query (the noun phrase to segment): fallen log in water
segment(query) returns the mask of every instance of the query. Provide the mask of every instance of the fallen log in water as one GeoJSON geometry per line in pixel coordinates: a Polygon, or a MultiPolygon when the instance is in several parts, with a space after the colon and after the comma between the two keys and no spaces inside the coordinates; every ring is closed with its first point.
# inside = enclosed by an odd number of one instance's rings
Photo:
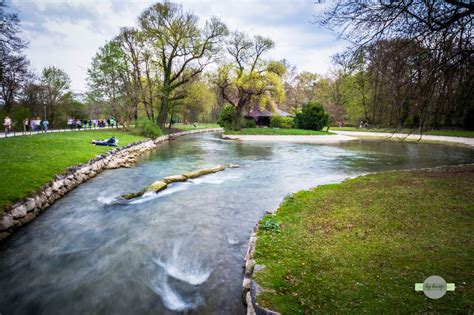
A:
{"type": "Polygon", "coordinates": [[[224,170],[227,168],[237,168],[241,165],[233,164],[229,164],[227,165],[218,165],[214,167],[202,169],[181,175],[175,175],[166,177],[161,180],[156,181],[149,186],[139,192],[122,195],[119,199],[125,200],[129,200],[137,198],[142,196],[148,192],[159,192],[167,188],[168,184],[175,182],[184,182],[188,180],[200,177],[205,175],[219,172],[224,170]]]}

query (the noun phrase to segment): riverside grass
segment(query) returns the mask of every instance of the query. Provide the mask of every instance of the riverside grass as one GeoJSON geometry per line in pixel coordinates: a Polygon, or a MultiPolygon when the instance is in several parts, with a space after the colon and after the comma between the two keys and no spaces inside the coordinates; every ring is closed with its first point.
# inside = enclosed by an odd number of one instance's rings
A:
{"type": "Polygon", "coordinates": [[[275,215],[267,215],[261,220],[255,255],[256,263],[267,266],[253,275],[259,285],[269,290],[258,296],[258,304],[286,314],[344,314],[349,313],[388,314],[437,313],[451,313],[468,314],[474,311],[474,259],[474,241],[472,237],[474,209],[474,166],[448,168],[434,171],[390,172],[364,176],[341,183],[298,192],[284,201],[275,215]],[[427,299],[422,292],[415,292],[414,284],[422,282],[430,275],[439,275],[449,282],[455,283],[457,289],[438,300],[427,299]],[[281,231],[265,228],[269,220],[278,224],[281,231]]]}
{"type": "Polygon", "coordinates": [[[299,129],[293,129],[271,128],[245,128],[238,131],[225,130],[225,134],[232,135],[330,135],[334,133],[323,131],[319,131],[299,129]]]}
{"type": "Polygon", "coordinates": [[[52,179],[54,175],[62,172],[68,167],[86,162],[97,155],[111,150],[116,147],[95,146],[89,143],[94,139],[104,139],[113,136],[119,139],[119,145],[125,145],[145,138],[117,130],[112,130],[80,131],[42,134],[27,136],[13,137],[0,139],[0,172],[1,176],[0,187],[0,215],[2,215],[4,208],[34,192],[52,179]]]}

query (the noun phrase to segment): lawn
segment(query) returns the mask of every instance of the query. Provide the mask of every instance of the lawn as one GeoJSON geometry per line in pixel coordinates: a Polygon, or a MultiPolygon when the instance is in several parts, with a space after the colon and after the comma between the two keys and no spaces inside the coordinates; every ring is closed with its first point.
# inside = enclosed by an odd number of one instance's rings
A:
{"type": "Polygon", "coordinates": [[[306,130],[300,129],[291,129],[269,128],[245,128],[238,131],[225,131],[225,134],[234,135],[329,135],[334,133],[323,131],[306,130]]]}
{"type": "Polygon", "coordinates": [[[318,187],[312,190],[299,192],[284,201],[274,216],[268,215],[260,221],[255,257],[257,264],[266,265],[264,269],[256,273],[255,277],[259,284],[268,290],[258,297],[259,304],[287,314],[339,314],[354,313],[383,314],[446,313],[472,314],[474,310],[474,240],[472,236],[474,207],[474,166],[461,168],[453,168],[441,171],[391,172],[365,176],[338,184],[318,187]],[[439,300],[428,299],[423,293],[414,291],[414,283],[421,283],[430,275],[439,275],[449,282],[456,283],[456,292],[449,292],[439,300]]]}
{"type": "Polygon", "coordinates": [[[196,127],[193,126],[193,124],[189,124],[177,123],[173,125],[173,129],[174,128],[182,130],[193,130],[200,129],[215,128],[219,128],[221,127],[217,124],[209,123],[196,123],[196,127]]]}
{"type": "MultiPolygon", "coordinates": [[[[361,129],[354,127],[331,127],[332,130],[351,131],[374,132],[382,132],[391,133],[395,132],[400,133],[412,133],[417,134],[419,133],[412,130],[408,129],[402,129],[396,130],[392,128],[377,128],[367,129],[363,128],[361,129]]],[[[468,130],[432,130],[424,132],[424,135],[452,136],[459,137],[467,137],[474,138],[474,131],[468,130]]]]}
{"type": "Polygon", "coordinates": [[[0,172],[1,176],[0,187],[0,215],[2,214],[4,207],[32,193],[52,179],[55,174],[60,173],[68,167],[86,162],[96,155],[112,149],[113,148],[90,145],[90,141],[94,139],[102,139],[114,136],[119,139],[119,145],[125,145],[145,138],[120,131],[100,130],[98,131],[90,131],[55,133],[0,139],[0,172]]]}

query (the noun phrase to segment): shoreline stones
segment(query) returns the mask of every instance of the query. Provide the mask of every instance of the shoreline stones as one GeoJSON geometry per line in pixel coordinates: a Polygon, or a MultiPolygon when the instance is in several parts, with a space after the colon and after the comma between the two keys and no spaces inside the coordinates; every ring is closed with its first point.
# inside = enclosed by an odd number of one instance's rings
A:
{"type": "Polygon", "coordinates": [[[216,173],[224,170],[227,168],[237,168],[241,165],[233,164],[229,164],[227,165],[220,165],[210,168],[201,169],[199,170],[182,175],[176,175],[168,176],[160,180],[156,181],[149,186],[143,190],[139,192],[122,195],[119,199],[126,200],[130,200],[141,196],[148,192],[153,192],[157,193],[167,188],[168,184],[175,182],[184,182],[188,180],[188,179],[192,179],[209,174],[216,173]]]}
{"type": "Polygon", "coordinates": [[[41,212],[74,188],[105,170],[123,167],[131,167],[137,162],[142,155],[156,148],[158,144],[186,135],[198,133],[222,131],[220,128],[185,131],[156,138],[143,140],[126,145],[96,156],[86,163],[66,168],[64,173],[55,175],[52,180],[41,188],[35,193],[24,198],[24,199],[5,209],[3,215],[0,215],[0,241],[4,240],[17,230],[18,228],[36,218],[41,212]]]}

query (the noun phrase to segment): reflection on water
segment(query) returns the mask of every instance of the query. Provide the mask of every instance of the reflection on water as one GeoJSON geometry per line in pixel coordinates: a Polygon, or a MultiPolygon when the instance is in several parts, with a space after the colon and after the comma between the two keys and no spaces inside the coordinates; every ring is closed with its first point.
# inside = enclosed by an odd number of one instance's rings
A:
{"type": "Polygon", "coordinates": [[[178,139],[160,146],[156,153],[147,157],[136,167],[105,172],[66,195],[37,219],[0,246],[0,314],[24,314],[28,313],[55,314],[111,313],[170,314],[181,312],[208,314],[238,314],[244,312],[240,297],[241,293],[242,265],[248,238],[255,223],[268,210],[273,210],[288,193],[323,184],[338,182],[346,178],[370,172],[474,162],[473,150],[450,146],[388,142],[356,141],[338,145],[324,145],[279,143],[244,143],[221,140],[218,135],[207,134],[178,139]],[[112,203],[117,196],[139,190],[158,179],[224,163],[236,163],[243,166],[181,183],[173,183],[166,191],[141,198],[129,203],[112,203]]]}

